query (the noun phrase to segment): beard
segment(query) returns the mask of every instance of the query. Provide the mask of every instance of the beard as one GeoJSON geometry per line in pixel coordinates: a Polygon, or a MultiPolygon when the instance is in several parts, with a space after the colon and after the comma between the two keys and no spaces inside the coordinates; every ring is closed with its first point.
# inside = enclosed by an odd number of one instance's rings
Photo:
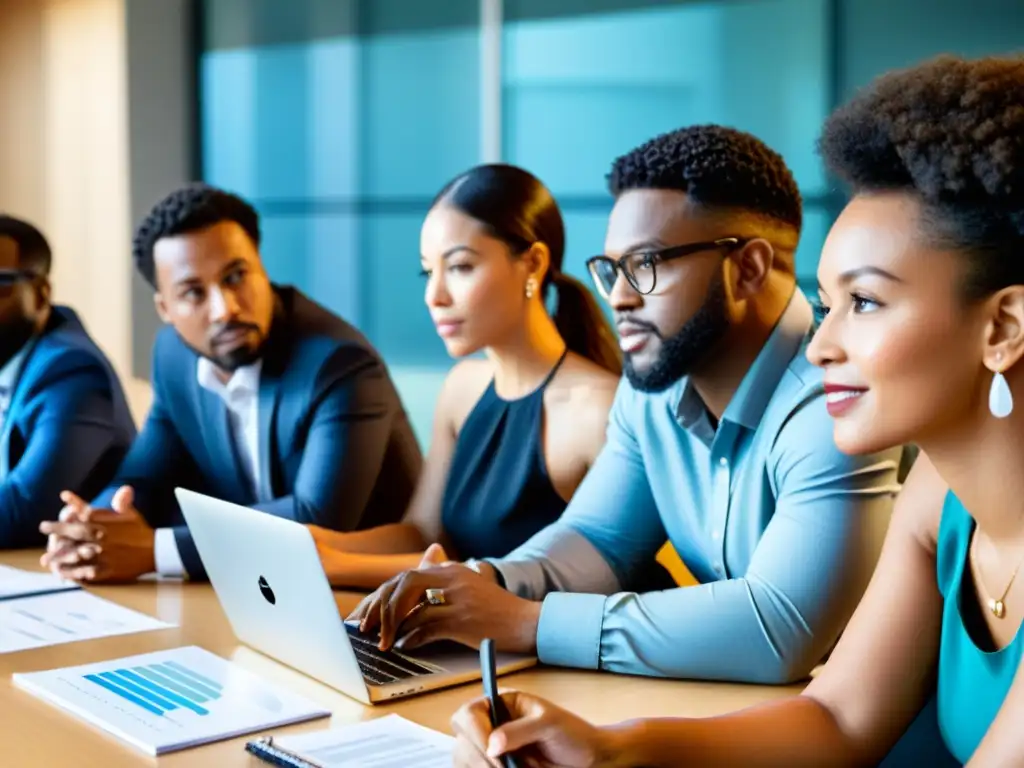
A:
{"type": "Polygon", "coordinates": [[[206,356],[219,368],[228,373],[233,373],[238,369],[249,365],[256,362],[262,356],[263,348],[263,344],[254,347],[242,346],[222,355],[214,355],[206,356]]]}
{"type": "MultiPolygon", "coordinates": [[[[266,343],[265,337],[254,344],[245,344],[234,348],[222,354],[216,354],[209,350],[198,349],[185,341],[186,346],[198,355],[205,358],[211,362],[219,369],[229,374],[233,374],[236,370],[254,363],[262,357],[266,343]]],[[[248,329],[260,336],[259,327],[246,323],[233,323],[219,329],[219,333],[242,329],[248,329]]],[[[211,342],[211,350],[213,346],[211,342]]]]}
{"type": "Polygon", "coordinates": [[[723,279],[719,276],[712,283],[702,305],[677,333],[667,338],[662,337],[659,331],[652,326],[650,330],[661,340],[661,347],[657,358],[649,368],[641,371],[634,368],[630,354],[625,357],[624,372],[629,383],[636,389],[643,392],[660,392],[668,388],[690,373],[706,359],[709,353],[730,327],[723,279]]]}
{"type": "Polygon", "coordinates": [[[37,328],[36,320],[25,316],[19,316],[17,319],[13,319],[0,328],[0,368],[10,361],[29,341],[35,333],[37,328]]]}

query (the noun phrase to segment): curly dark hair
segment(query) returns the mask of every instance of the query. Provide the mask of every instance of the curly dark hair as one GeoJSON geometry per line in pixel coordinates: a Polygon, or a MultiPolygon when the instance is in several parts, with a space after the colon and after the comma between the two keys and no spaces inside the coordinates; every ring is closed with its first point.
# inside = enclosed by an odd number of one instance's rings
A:
{"type": "Polygon", "coordinates": [[[26,221],[8,215],[0,214],[0,236],[10,237],[17,245],[19,267],[30,271],[38,275],[48,275],[50,271],[52,258],[50,245],[44,235],[34,226],[26,221]]]}
{"type": "Polygon", "coordinates": [[[608,178],[609,189],[614,196],[633,189],[666,189],[684,192],[697,203],[708,208],[732,208],[763,215],[800,229],[802,222],[802,202],[798,187],[783,158],[759,139],[748,133],[718,125],[697,125],[660,135],[615,160],[608,178]]]}
{"type": "Polygon", "coordinates": [[[913,193],[922,204],[922,229],[932,243],[962,251],[971,258],[964,290],[969,300],[984,296],[1009,285],[1024,284],[1024,56],[994,57],[971,60],[947,55],[881,76],[828,119],[819,146],[827,166],[858,193],[901,191],[913,193]]]}
{"type": "Polygon", "coordinates": [[[253,206],[238,196],[203,183],[195,183],[174,191],[155,205],[137,228],[133,243],[133,259],[141,275],[155,288],[156,284],[153,251],[155,243],[161,238],[196,231],[221,222],[232,221],[241,226],[258,248],[260,241],[259,215],[253,206]]]}

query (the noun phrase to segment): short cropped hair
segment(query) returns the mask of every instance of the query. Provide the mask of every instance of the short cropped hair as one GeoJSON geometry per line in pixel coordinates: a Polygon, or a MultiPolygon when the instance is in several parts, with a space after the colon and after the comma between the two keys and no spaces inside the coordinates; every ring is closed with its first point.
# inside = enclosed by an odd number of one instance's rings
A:
{"type": "Polygon", "coordinates": [[[614,197],[633,189],[665,189],[683,191],[696,203],[707,208],[737,209],[765,216],[800,229],[802,224],[802,204],[800,192],[791,172],[780,155],[751,134],[719,125],[697,125],[662,134],[616,159],[608,178],[609,188],[614,197]]]}
{"type": "Polygon", "coordinates": [[[33,225],[23,220],[7,215],[0,214],[0,236],[5,236],[10,238],[17,244],[19,260],[18,266],[22,269],[28,270],[39,275],[48,275],[51,267],[52,257],[50,246],[44,235],[33,225]]]}
{"type": "Polygon", "coordinates": [[[259,215],[252,205],[240,197],[209,185],[196,183],[174,191],[155,205],[137,228],[133,244],[133,259],[140,274],[155,288],[156,284],[153,251],[156,242],[162,238],[196,231],[226,221],[236,222],[245,231],[255,245],[259,247],[261,237],[259,215]]]}

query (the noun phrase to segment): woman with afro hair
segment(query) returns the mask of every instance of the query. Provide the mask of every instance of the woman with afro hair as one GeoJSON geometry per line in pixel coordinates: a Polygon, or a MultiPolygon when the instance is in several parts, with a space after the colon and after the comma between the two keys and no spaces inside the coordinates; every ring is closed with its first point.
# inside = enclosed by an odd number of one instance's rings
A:
{"type": "Polygon", "coordinates": [[[492,732],[486,702],[473,702],[455,716],[459,766],[497,765],[492,756],[515,751],[545,766],[693,765],[764,766],[874,765],[885,757],[934,695],[944,745],[958,761],[974,766],[1024,765],[1024,631],[1024,396],[1024,57],[965,59],[944,56],[914,68],[884,75],[830,117],[820,147],[829,169],[849,184],[854,196],[829,233],[818,271],[823,321],[807,351],[811,361],[822,367],[837,446],[849,454],[914,442],[922,450],[899,499],[873,581],[831,658],[801,695],[716,718],[640,720],[599,729],[536,697],[518,693],[503,695],[514,721],[492,732]]]}

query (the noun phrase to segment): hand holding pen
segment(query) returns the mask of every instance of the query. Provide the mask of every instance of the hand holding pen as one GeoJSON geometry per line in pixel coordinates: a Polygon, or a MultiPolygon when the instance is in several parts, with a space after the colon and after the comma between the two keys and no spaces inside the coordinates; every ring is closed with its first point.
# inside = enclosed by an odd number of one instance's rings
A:
{"type": "Polygon", "coordinates": [[[481,659],[485,696],[464,706],[453,716],[452,727],[457,739],[454,764],[457,768],[536,767],[592,768],[625,764],[617,761],[618,747],[615,731],[598,728],[541,698],[522,692],[508,692],[498,695],[493,667],[493,643],[487,639],[481,645],[481,659]]]}

